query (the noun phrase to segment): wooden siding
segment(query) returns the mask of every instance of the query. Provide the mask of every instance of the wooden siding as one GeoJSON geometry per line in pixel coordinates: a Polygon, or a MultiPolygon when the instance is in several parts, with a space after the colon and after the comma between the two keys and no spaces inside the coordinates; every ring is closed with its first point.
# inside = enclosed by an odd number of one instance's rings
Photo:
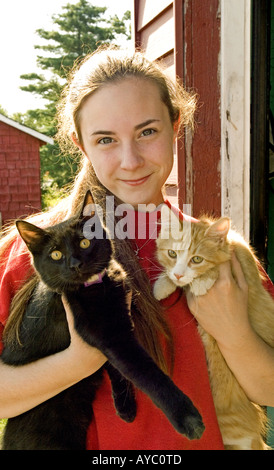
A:
{"type": "Polygon", "coordinates": [[[41,210],[40,170],[40,162],[39,147],[45,143],[32,136],[3,122],[0,122],[0,212],[2,216],[2,223],[8,222],[8,220],[28,215],[41,210]]]}
{"type": "Polygon", "coordinates": [[[185,146],[186,160],[186,180],[185,195],[182,187],[183,199],[192,205],[193,214],[198,217],[201,212],[208,212],[218,216],[221,214],[221,145],[220,86],[219,65],[220,43],[220,23],[219,0],[211,0],[207,3],[203,0],[194,0],[185,2],[184,21],[183,25],[184,31],[183,43],[184,47],[184,71],[183,80],[186,87],[194,90],[199,96],[196,131],[193,137],[187,137],[185,146]]]}

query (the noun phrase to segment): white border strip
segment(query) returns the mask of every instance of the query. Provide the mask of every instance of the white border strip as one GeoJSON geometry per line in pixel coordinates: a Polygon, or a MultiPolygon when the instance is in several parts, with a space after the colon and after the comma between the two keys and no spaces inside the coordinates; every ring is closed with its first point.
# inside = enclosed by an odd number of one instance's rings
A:
{"type": "Polygon", "coordinates": [[[220,59],[221,87],[221,121],[222,131],[221,154],[222,206],[222,214],[231,217],[234,227],[249,241],[250,205],[250,93],[251,67],[250,63],[251,41],[251,0],[220,0],[221,4],[221,55],[220,59]]]}

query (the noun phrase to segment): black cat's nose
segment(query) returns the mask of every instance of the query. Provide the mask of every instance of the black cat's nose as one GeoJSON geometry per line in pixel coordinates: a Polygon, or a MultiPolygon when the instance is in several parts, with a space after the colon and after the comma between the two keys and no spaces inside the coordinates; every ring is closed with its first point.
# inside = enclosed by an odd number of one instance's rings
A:
{"type": "Polygon", "coordinates": [[[71,269],[75,269],[80,268],[81,264],[81,261],[78,259],[72,256],[71,256],[69,260],[69,268],[71,269]]]}

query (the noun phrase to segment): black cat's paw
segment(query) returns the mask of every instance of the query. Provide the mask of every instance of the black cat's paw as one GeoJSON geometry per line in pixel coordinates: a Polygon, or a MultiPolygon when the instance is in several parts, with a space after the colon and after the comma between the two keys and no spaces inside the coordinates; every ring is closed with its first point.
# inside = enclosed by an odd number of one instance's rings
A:
{"type": "Polygon", "coordinates": [[[188,415],[184,417],[180,426],[180,433],[184,434],[189,440],[200,439],[202,436],[205,429],[202,419],[199,413],[197,412],[196,416],[194,415],[188,415]]]}
{"type": "Polygon", "coordinates": [[[125,422],[130,423],[134,421],[136,417],[136,407],[135,405],[135,409],[131,408],[129,409],[121,410],[117,411],[118,416],[125,421],[125,422]]]}
{"type": "Polygon", "coordinates": [[[130,423],[133,422],[136,416],[137,411],[137,407],[134,394],[130,393],[125,397],[116,397],[115,401],[115,405],[118,416],[126,422],[130,423]]]}
{"type": "Polygon", "coordinates": [[[200,439],[205,429],[201,415],[191,401],[191,400],[185,397],[179,406],[177,407],[176,414],[174,413],[175,409],[173,411],[173,416],[171,421],[176,430],[180,433],[184,435],[190,440],[196,439],[200,439]]]}

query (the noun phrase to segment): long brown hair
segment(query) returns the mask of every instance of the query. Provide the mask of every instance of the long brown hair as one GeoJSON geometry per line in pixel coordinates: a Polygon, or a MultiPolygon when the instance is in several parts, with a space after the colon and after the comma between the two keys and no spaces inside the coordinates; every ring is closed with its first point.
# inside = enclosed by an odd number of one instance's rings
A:
{"type": "MultiPolygon", "coordinates": [[[[87,97],[107,83],[119,81],[131,76],[151,81],[159,87],[162,100],[167,106],[172,124],[182,128],[193,124],[193,119],[195,107],[195,96],[187,92],[179,82],[171,80],[164,72],[159,64],[148,61],[142,53],[138,52],[131,54],[112,49],[100,49],[95,53],[89,55],[81,63],[76,65],[69,79],[58,108],[58,115],[59,121],[57,139],[64,152],[76,151],[76,147],[71,138],[72,134],[81,146],[82,140],[80,126],[81,108],[87,97]]],[[[140,267],[130,240],[114,239],[116,256],[127,271],[133,295],[133,316],[137,337],[154,359],[163,369],[167,371],[167,363],[161,346],[163,337],[172,351],[172,337],[167,324],[163,310],[152,294],[149,281],[145,273],[140,267]]],[[[44,213],[29,217],[32,222],[45,226],[50,225],[79,213],[86,190],[91,189],[96,203],[105,209],[105,199],[108,192],[96,177],[92,166],[86,157],[82,155],[80,170],[70,190],[70,194],[53,209],[44,213]]],[[[15,296],[12,303],[10,315],[4,331],[5,337],[10,341],[18,340],[18,330],[26,303],[37,281],[35,273],[31,280],[24,285],[15,296]]],[[[4,253],[9,245],[16,238],[16,231],[14,227],[6,229],[4,237],[0,240],[0,262],[5,263],[4,253]]],[[[121,201],[116,200],[116,205],[121,201]]]]}

